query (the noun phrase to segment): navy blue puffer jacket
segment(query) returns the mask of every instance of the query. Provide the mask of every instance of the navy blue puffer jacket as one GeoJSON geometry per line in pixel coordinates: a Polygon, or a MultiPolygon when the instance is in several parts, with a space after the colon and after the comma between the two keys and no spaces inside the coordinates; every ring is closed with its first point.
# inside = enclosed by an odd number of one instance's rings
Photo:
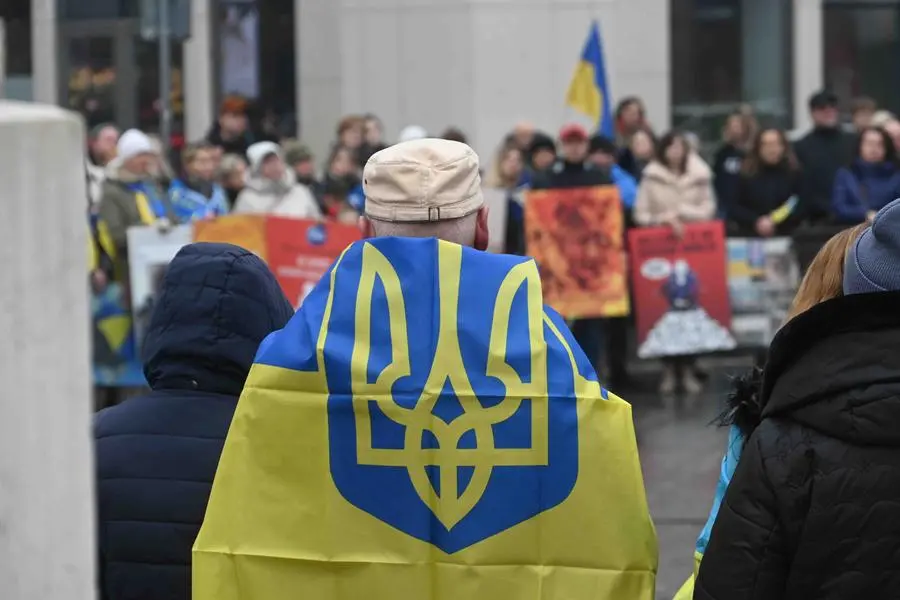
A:
{"type": "Polygon", "coordinates": [[[97,414],[95,424],[101,595],[104,600],[190,600],[191,548],[201,526],[217,465],[235,407],[260,342],[271,332],[284,327],[294,312],[272,273],[258,257],[238,247],[225,244],[193,244],[182,249],[170,265],[143,344],[144,372],[153,391],[97,414]]]}

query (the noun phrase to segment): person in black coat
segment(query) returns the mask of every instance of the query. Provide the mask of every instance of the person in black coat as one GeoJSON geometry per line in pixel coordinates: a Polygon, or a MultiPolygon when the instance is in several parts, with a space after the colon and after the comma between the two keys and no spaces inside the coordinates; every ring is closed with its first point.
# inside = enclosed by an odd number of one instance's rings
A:
{"type": "Polygon", "coordinates": [[[747,442],[716,519],[695,585],[695,600],[742,600],[894,598],[900,588],[900,574],[895,559],[900,550],[900,519],[896,518],[900,494],[900,310],[900,235],[900,202],[894,202],[877,214],[873,226],[863,231],[847,252],[843,282],[843,297],[825,301],[796,316],[778,333],[771,346],[759,396],[761,419],[747,442]]]}
{"type": "Polygon", "coordinates": [[[736,203],[742,166],[751,137],[748,125],[742,112],[738,111],[729,115],[722,132],[723,142],[716,152],[712,164],[717,204],[720,214],[727,216],[730,208],[736,203]]]}
{"type": "MultiPolygon", "coordinates": [[[[535,173],[531,189],[563,189],[609,185],[613,185],[613,181],[609,173],[602,170],[587,161],[590,144],[588,133],[584,128],[576,124],[563,126],[559,135],[561,149],[560,156],[546,171],[535,173]]],[[[600,318],[577,319],[573,324],[572,332],[579,345],[598,371],[602,346],[604,341],[605,320],[600,318]]]]}
{"type": "Polygon", "coordinates": [[[559,137],[561,149],[560,155],[550,166],[547,170],[535,173],[531,185],[532,189],[558,189],[596,186],[613,184],[611,176],[587,161],[590,144],[589,135],[584,128],[576,124],[563,126],[560,132],[559,137]]]}
{"type": "Polygon", "coordinates": [[[844,131],[840,125],[837,96],[828,90],[814,94],[809,101],[809,107],[814,126],[812,130],[794,144],[794,150],[803,171],[804,179],[803,187],[804,195],[802,202],[805,207],[805,219],[812,223],[829,223],[832,219],[831,199],[835,177],[839,169],[852,161],[854,149],[854,140],[852,135],[844,131]]]}
{"type": "Polygon", "coordinates": [[[197,243],[184,247],[170,264],[143,343],[144,372],[152,391],[96,414],[94,429],[97,485],[100,597],[104,600],[189,600],[191,596],[191,549],[202,522],[216,469],[237,402],[260,342],[271,332],[285,326],[294,312],[271,271],[256,255],[232,245],[197,243]]]}
{"type": "Polygon", "coordinates": [[[773,128],[759,130],[756,136],[750,155],[743,161],[736,196],[728,211],[729,231],[740,236],[767,237],[790,234],[802,219],[803,213],[800,201],[802,176],[796,159],[791,151],[783,131],[773,128]]]}

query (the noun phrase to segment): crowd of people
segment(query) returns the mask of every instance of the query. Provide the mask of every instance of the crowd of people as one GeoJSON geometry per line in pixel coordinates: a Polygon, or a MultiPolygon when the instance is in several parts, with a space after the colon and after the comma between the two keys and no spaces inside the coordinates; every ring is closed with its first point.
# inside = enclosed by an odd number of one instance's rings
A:
{"type": "MultiPolygon", "coordinates": [[[[382,535],[402,535],[403,527],[384,528],[375,509],[343,513],[318,486],[333,486],[332,477],[314,468],[329,463],[292,454],[286,470],[279,452],[299,448],[341,459],[339,443],[317,434],[295,445],[267,437],[264,422],[295,438],[300,425],[273,418],[275,408],[301,420],[319,418],[334,410],[316,390],[307,365],[345,365],[358,358],[346,336],[327,346],[313,325],[326,318],[353,328],[357,301],[342,301],[323,311],[333,282],[323,281],[311,297],[319,303],[295,313],[266,265],[252,253],[226,244],[193,244],[182,249],[168,270],[145,342],[145,369],[152,391],[98,414],[95,425],[99,510],[100,582],[103,599],[218,598],[290,597],[305,588],[350,591],[375,583],[371,561],[387,564],[382,555],[355,551],[355,544],[376,544],[382,535]],[[270,517],[264,506],[292,516],[261,533],[255,525],[270,517]],[[352,514],[363,531],[339,536],[343,514],[352,514]],[[191,548],[199,531],[198,552],[205,566],[191,578],[191,548]],[[226,469],[229,485],[212,486],[226,469]],[[288,389],[296,396],[289,402],[279,395],[288,389]],[[212,554],[222,554],[229,562],[215,563],[212,554]],[[264,571],[269,558],[278,567],[264,571]]],[[[892,358],[900,321],[896,308],[900,295],[900,199],[879,207],[867,203],[859,221],[827,242],[808,267],[787,320],[768,349],[766,366],[737,379],[722,422],[732,427],[713,510],[698,542],[697,572],[679,596],[713,600],[890,597],[900,582],[893,558],[900,549],[900,522],[894,518],[900,484],[900,421],[900,366],[892,358]]],[[[379,199],[362,207],[366,243],[411,265],[405,249],[427,250],[435,237],[489,268],[498,281],[528,262],[486,252],[490,235],[474,152],[458,142],[423,139],[398,145],[366,176],[365,196],[379,199]],[[371,195],[372,189],[410,189],[402,183],[451,164],[454,171],[407,195],[371,195]]],[[[564,540],[567,552],[528,555],[567,597],[652,599],[656,544],[645,501],[630,418],[601,424],[605,435],[584,435],[592,472],[630,500],[579,514],[577,529],[591,540],[584,563],[578,562],[579,536],[564,540]],[[624,428],[625,445],[614,447],[611,426],[624,428]],[[624,530],[630,543],[614,543],[624,530]],[[609,539],[590,537],[601,530],[609,539]]],[[[679,133],[664,135],[643,170],[632,213],[635,225],[661,224],[674,228],[716,214],[713,175],[679,133]]],[[[390,587],[448,585],[459,571],[472,598],[532,597],[544,581],[511,576],[497,567],[503,548],[499,542],[480,547],[471,564],[417,581],[414,571],[399,570],[390,587]]],[[[612,178],[614,147],[592,142],[576,127],[560,132],[560,157],[548,153],[546,169],[529,173],[532,185],[586,185],[612,178]]],[[[566,330],[554,346],[509,336],[517,356],[547,361],[569,355],[580,400],[588,400],[577,420],[603,404],[595,418],[610,417],[621,400],[594,387],[586,357],[566,330]]],[[[756,170],[791,164],[783,135],[759,132],[748,163],[756,170]]],[[[436,290],[459,285],[438,276],[438,259],[419,262],[383,292],[393,304],[404,277],[430,281],[436,290]]],[[[391,564],[435,566],[446,558],[397,543],[388,549],[391,564]]],[[[519,184],[512,145],[523,131],[516,131],[494,170],[500,181],[519,184]]],[[[867,145],[888,144],[879,130],[862,124],[859,161],[879,156],[867,145]]],[[[564,407],[571,377],[554,377],[543,400],[564,407]]],[[[465,340],[481,356],[490,354],[494,336],[489,327],[465,340]]],[[[434,322],[433,304],[410,302],[408,318],[414,322],[434,322]]],[[[560,520],[542,523],[539,535],[513,538],[550,544],[560,520]]],[[[558,485],[548,479],[534,489],[543,511],[558,485]]],[[[571,437],[575,419],[551,411],[547,419],[571,437]]],[[[565,323],[546,308],[547,331],[565,330],[565,323]]],[[[351,259],[340,271],[345,286],[359,265],[351,259]]],[[[562,451],[541,469],[554,469],[566,460],[562,451]]],[[[337,397],[353,415],[350,391],[337,397]]],[[[366,386],[367,367],[351,371],[366,386]]],[[[478,516],[481,529],[500,512],[478,516]]],[[[448,332],[432,330],[432,348],[448,332]]],[[[424,541],[439,544],[434,525],[424,541]]],[[[740,190],[754,175],[741,177],[740,190]]]]}
{"type": "MultiPolygon", "coordinates": [[[[579,125],[566,125],[554,137],[522,122],[503,140],[484,174],[484,186],[507,191],[507,216],[504,252],[525,255],[524,190],[615,184],[620,194],[626,227],[667,226],[679,233],[685,223],[724,218],[729,235],[759,237],[802,235],[811,228],[822,227],[830,233],[842,226],[870,221],[879,209],[900,195],[900,120],[864,97],[855,102],[851,124],[841,124],[836,95],[823,90],[808,100],[813,129],[792,143],[786,131],[759,123],[747,107],[726,118],[721,145],[708,162],[702,157],[693,134],[675,131],[658,136],[647,119],[641,99],[623,98],[615,111],[616,139],[591,134],[579,125]]],[[[179,169],[172,168],[157,139],[133,129],[120,134],[113,124],[100,124],[90,132],[87,172],[95,253],[94,285],[116,278],[127,282],[127,228],[153,224],[160,227],[228,214],[264,214],[355,223],[363,210],[362,169],[370,155],[387,146],[381,121],[374,115],[347,116],[336,125],[334,143],[323,163],[299,139],[276,139],[255,131],[248,117],[248,102],[231,96],[222,103],[217,120],[204,140],[188,144],[179,151],[179,169]]],[[[627,370],[629,319],[585,319],[573,323],[576,338],[615,390],[635,385],[627,370]]],[[[658,391],[668,394],[680,389],[693,394],[701,392],[705,376],[690,357],[666,361],[658,391]]],[[[437,136],[414,124],[400,131],[398,142],[435,137],[466,143],[466,134],[452,126],[437,136]]],[[[800,260],[806,264],[822,242],[817,240],[810,255],[800,260]]]]}

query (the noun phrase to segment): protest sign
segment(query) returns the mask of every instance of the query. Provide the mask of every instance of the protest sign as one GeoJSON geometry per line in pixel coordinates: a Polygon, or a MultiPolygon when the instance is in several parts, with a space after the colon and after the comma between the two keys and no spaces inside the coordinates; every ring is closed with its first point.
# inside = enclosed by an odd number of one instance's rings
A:
{"type": "Polygon", "coordinates": [[[229,243],[249,250],[265,261],[267,248],[266,235],[266,217],[261,215],[231,215],[211,220],[201,220],[194,222],[193,238],[195,242],[212,242],[229,243]]]}
{"type": "Polygon", "coordinates": [[[295,307],[299,306],[307,294],[347,246],[361,238],[361,232],[357,227],[345,224],[252,215],[233,215],[210,221],[199,221],[194,224],[194,240],[201,241],[231,243],[245,248],[255,253],[266,262],[275,275],[286,295],[295,307]]]}
{"type": "Polygon", "coordinates": [[[687,355],[732,349],[737,345],[729,330],[731,317],[726,276],[724,228],[720,221],[686,225],[682,237],[678,239],[671,228],[647,228],[628,232],[635,300],[639,358],[687,355]]]}
{"type": "Polygon", "coordinates": [[[800,280],[800,269],[789,238],[760,239],[756,238],[732,238],[727,241],[728,261],[728,284],[732,314],[732,331],[739,345],[743,347],[767,347],[784,321],[800,280]]]}
{"type": "Polygon", "coordinates": [[[155,227],[133,227],[128,230],[128,254],[130,278],[130,296],[135,337],[138,354],[151,317],[157,295],[161,288],[168,265],[181,248],[192,242],[192,230],[190,225],[179,225],[163,233],[155,227]]]}
{"type": "Polygon", "coordinates": [[[278,280],[287,297],[295,307],[299,307],[306,296],[347,246],[361,238],[361,232],[357,227],[338,223],[324,223],[272,217],[266,220],[266,261],[278,280]]]}
{"type": "Polygon", "coordinates": [[[615,185],[589,188],[559,189],[532,191],[526,195],[525,220],[527,251],[537,262],[541,275],[545,302],[567,319],[597,317],[623,316],[630,313],[623,241],[623,218],[619,194],[615,185]]]}

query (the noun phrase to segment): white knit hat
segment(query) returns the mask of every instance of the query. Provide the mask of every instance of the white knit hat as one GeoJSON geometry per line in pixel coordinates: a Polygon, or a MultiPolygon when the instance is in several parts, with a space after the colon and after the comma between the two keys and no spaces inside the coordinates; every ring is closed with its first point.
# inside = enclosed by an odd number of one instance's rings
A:
{"type": "Polygon", "coordinates": [[[139,130],[135,129],[129,129],[122,134],[119,139],[117,145],[117,157],[120,162],[123,162],[142,154],[156,154],[157,150],[152,141],[146,134],[139,130]]]}
{"type": "Polygon", "coordinates": [[[266,158],[271,155],[276,155],[282,158],[282,152],[281,148],[277,143],[270,141],[263,141],[252,144],[248,148],[246,153],[251,171],[257,172],[266,158]]]}

